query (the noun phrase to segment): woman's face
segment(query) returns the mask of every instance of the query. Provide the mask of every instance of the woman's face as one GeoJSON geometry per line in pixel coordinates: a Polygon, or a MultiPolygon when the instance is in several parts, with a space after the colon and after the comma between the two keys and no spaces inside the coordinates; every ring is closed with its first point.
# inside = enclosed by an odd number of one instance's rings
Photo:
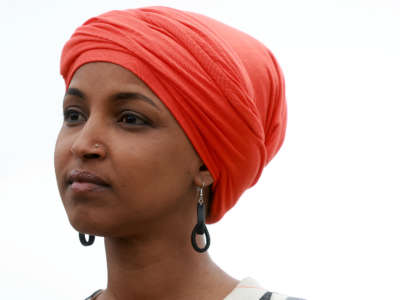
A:
{"type": "Polygon", "coordinates": [[[64,99],[63,108],[65,117],[56,143],[54,161],[58,188],[71,225],[78,231],[104,236],[123,236],[135,233],[172,220],[183,220],[195,217],[196,191],[194,179],[198,174],[202,163],[189,141],[171,114],[159,99],[141,80],[128,70],[111,63],[96,62],[87,64],[78,69],[73,77],[64,99]],[[86,185],[77,183],[71,184],[68,177],[74,170],[91,172],[104,180],[110,186],[85,190],[86,185]]]}

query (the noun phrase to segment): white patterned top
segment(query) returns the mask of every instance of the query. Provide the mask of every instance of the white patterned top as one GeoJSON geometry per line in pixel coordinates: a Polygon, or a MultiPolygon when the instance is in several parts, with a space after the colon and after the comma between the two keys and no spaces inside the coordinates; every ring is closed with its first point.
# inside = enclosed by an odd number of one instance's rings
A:
{"type": "Polygon", "coordinates": [[[224,300],[306,300],[304,299],[290,297],[280,294],[271,292],[262,287],[256,280],[250,277],[247,277],[240,281],[236,287],[232,291],[232,292],[225,297],[224,300]]]}
{"type": "MultiPolygon", "coordinates": [[[[248,277],[240,281],[238,284],[223,300],[306,300],[304,299],[290,297],[276,293],[270,292],[259,285],[259,284],[254,278],[248,277]]],[[[84,300],[94,300],[103,291],[100,289],[95,292],[90,296],[84,300]]]]}

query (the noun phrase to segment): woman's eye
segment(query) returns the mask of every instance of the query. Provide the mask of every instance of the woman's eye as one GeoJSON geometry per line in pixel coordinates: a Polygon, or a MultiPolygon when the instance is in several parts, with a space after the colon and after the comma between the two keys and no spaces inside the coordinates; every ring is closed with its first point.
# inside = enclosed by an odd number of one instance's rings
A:
{"type": "Polygon", "coordinates": [[[131,125],[146,125],[147,123],[145,120],[137,115],[131,113],[127,113],[123,115],[120,120],[124,123],[131,125]]]}
{"type": "MultiPolygon", "coordinates": [[[[119,122],[125,123],[129,125],[133,125],[137,126],[149,124],[148,123],[144,118],[132,113],[126,113],[121,117],[119,122]]],[[[69,109],[64,112],[64,121],[71,124],[72,123],[78,123],[84,121],[85,121],[85,119],[84,115],[80,112],[76,110],[70,109],[69,109]]]]}
{"type": "Polygon", "coordinates": [[[70,123],[75,123],[81,121],[79,118],[80,117],[84,118],[83,117],[82,113],[81,113],[78,111],[71,109],[69,109],[64,112],[64,121],[70,123]]]}

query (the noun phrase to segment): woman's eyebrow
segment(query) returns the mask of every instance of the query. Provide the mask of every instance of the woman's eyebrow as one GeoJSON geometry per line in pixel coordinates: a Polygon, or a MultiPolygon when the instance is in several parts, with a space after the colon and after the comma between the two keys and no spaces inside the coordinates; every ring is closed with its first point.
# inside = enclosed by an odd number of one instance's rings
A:
{"type": "Polygon", "coordinates": [[[117,102],[123,101],[122,102],[126,101],[135,100],[141,100],[146,102],[150,104],[156,108],[158,110],[160,110],[160,108],[155,104],[153,100],[152,100],[146,96],[140,93],[132,92],[121,92],[112,96],[112,99],[117,102]]]}
{"type": "Polygon", "coordinates": [[[86,98],[83,92],[76,88],[68,88],[66,92],[64,97],[66,97],[68,95],[76,96],[82,99],[82,100],[86,100],[84,99],[86,98]]]}
{"type": "MultiPolygon", "coordinates": [[[[146,96],[140,93],[132,92],[120,92],[111,96],[111,100],[117,102],[122,102],[136,100],[141,100],[146,102],[150,104],[156,108],[156,109],[160,110],[160,108],[155,104],[153,100],[152,100],[146,96]]],[[[68,88],[66,92],[65,96],[69,95],[78,97],[82,100],[86,100],[86,96],[85,95],[82,91],[77,88],[68,88]]]]}

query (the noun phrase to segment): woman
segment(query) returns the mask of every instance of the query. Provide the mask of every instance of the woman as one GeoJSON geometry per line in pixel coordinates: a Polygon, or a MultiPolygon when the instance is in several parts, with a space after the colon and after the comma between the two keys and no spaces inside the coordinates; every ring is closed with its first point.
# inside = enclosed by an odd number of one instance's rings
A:
{"type": "Polygon", "coordinates": [[[283,76],[277,63],[267,48],[249,36],[214,20],[201,15],[165,7],[150,7],[133,10],[112,11],[91,19],[78,28],[64,47],[61,59],[61,72],[66,82],[66,92],[63,105],[64,122],[57,140],[55,152],[55,169],[59,191],[71,225],[77,230],[82,244],[93,244],[95,235],[104,236],[108,273],[107,289],[97,291],[87,299],[106,300],[152,299],[287,299],[283,296],[270,293],[258,286],[255,280],[248,278],[239,282],[224,272],[211,260],[206,251],[210,245],[210,239],[205,223],[216,223],[233,206],[244,191],[256,183],[264,167],[278,151],[283,141],[286,125],[286,107],[283,76]],[[84,233],[91,235],[87,241],[84,233]]]}

